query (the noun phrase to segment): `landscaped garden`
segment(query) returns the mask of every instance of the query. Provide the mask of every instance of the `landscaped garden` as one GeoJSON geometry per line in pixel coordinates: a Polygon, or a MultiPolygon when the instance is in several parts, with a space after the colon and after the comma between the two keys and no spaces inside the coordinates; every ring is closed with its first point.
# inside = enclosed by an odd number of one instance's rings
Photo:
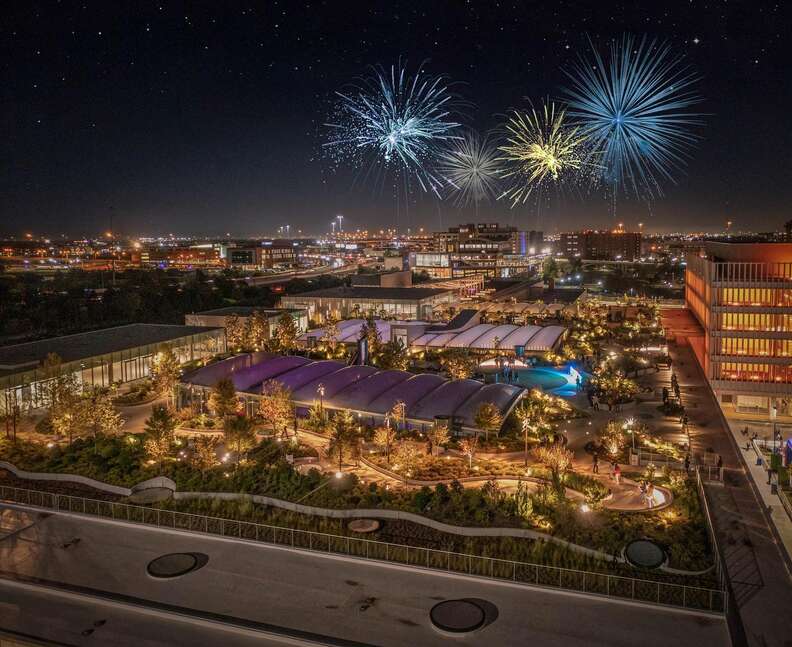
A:
{"type": "MultiPolygon", "coordinates": [[[[408,428],[404,403],[397,403],[381,425],[369,428],[349,411],[326,412],[320,399],[298,423],[290,391],[274,379],[262,384],[259,411],[245,416],[232,381],[219,380],[201,410],[174,411],[173,392],[181,369],[167,352],[155,356],[152,379],[113,399],[113,393],[80,393],[69,380],[54,381],[52,407],[40,427],[53,438],[48,442],[0,440],[0,458],[25,471],[79,475],[128,488],[160,474],[173,480],[179,492],[259,495],[320,508],[376,510],[404,511],[456,526],[531,530],[618,558],[629,541],[649,538],[665,548],[669,567],[692,572],[704,571],[713,564],[695,483],[683,475],[652,470],[624,474],[668,489],[674,500],[660,510],[617,511],[607,508],[614,484],[576,467],[564,428],[588,416],[563,399],[534,388],[504,420],[494,403],[482,403],[473,416],[480,435],[457,436],[440,420],[423,432],[408,428]],[[171,402],[153,407],[143,433],[124,433],[110,406],[140,403],[167,395],[171,402]],[[104,411],[100,424],[91,420],[91,410],[104,411]]],[[[640,303],[638,320],[613,326],[597,305],[582,306],[579,313],[562,315],[571,331],[557,359],[582,361],[592,372],[591,392],[615,409],[636,399],[639,385],[625,373],[644,364],[642,350],[631,351],[626,364],[615,351],[605,352],[605,344],[640,346],[656,338],[656,311],[640,303]]],[[[513,537],[468,537],[439,531],[417,522],[385,520],[372,538],[402,544],[567,567],[635,575],[633,567],[587,556],[550,541],[513,537]]],[[[349,533],[344,522],[242,501],[196,498],[158,503],[163,508],[345,535],[349,533]]],[[[632,443],[678,461],[682,448],[655,436],[646,425],[615,420],[592,428],[591,449],[626,465],[632,443]]],[[[284,318],[271,338],[265,334],[262,321],[230,328],[235,347],[293,351],[296,335],[284,318]]],[[[408,368],[412,360],[404,349],[379,340],[370,317],[364,329],[376,364],[383,368],[408,368]]],[[[479,359],[457,350],[433,355],[430,361],[453,378],[470,377],[479,359]]],[[[330,335],[319,350],[326,356],[341,356],[330,335]]],[[[682,578],[686,584],[713,584],[708,575],[682,578]]],[[[47,483],[46,487],[73,493],[76,486],[47,483]]],[[[30,481],[24,487],[39,489],[39,482],[30,481]]],[[[7,481],[19,487],[18,477],[7,481]]]]}

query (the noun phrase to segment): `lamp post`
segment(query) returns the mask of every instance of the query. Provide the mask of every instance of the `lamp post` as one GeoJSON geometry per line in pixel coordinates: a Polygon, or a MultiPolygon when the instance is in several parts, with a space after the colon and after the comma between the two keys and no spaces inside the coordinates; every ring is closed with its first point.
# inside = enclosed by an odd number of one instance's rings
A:
{"type": "Polygon", "coordinates": [[[325,387],[323,383],[320,383],[317,387],[317,393],[320,399],[320,412],[323,418],[324,416],[323,399],[325,392],[325,387]]]}

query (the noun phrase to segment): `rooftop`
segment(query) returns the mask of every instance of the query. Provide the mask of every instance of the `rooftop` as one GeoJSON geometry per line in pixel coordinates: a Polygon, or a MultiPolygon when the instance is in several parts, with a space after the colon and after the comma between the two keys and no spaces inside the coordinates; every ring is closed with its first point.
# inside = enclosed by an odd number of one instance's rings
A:
{"type": "Polygon", "coordinates": [[[145,345],[161,343],[188,336],[220,329],[216,327],[207,327],[137,323],[122,326],[58,337],[4,347],[0,347],[0,369],[6,372],[35,366],[43,360],[51,353],[56,353],[63,362],[69,362],[145,345]]]}
{"type": "Polygon", "coordinates": [[[344,298],[385,300],[420,300],[453,292],[452,290],[431,288],[410,287],[406,288],[364,286],[342,287],[330,288],[290,295],[288,298],[298,299],[304,297],[344,298]]]}
{"type": "Polygon", "coordinates": [[[255,311],[267,315],[273,315],[280,314],[284,312],[299,312],[301,309],[291,308],[269,308],[253,306],[230,306],[221,308],[193,313],[197,315],[220,316],[230,316],[235,315],[243,317],[251,316],[255,311]]]}
{"type": "Polygon", "coordinates": [[[351,366],[332,360],[314,361],[298,356],[281,356],[262,360],[247,367],[240,367],[234,358],[202,368],[181,379],[185,383],[212,387],[220,377],[230,377],[238,391],[260,395],[263,382],[276,380],[291,390],[294,403],[308,407],[317,400],[319,384],[323,386],[325,407],[347,409],[375,416],[384,416],[398,402],[405,402],[407,419],[432,423],[436,416],[458,417],[462,425],[476,429],[474,419],[476,410],[484,402],[494,403],[505,418],[518,401],[524,389],[513,385],[501,384],[486,384],[473,380],[449,380],[437,375],[427,374],[416,375],[406,371],[382,370],[369,366],[351,366]]]}

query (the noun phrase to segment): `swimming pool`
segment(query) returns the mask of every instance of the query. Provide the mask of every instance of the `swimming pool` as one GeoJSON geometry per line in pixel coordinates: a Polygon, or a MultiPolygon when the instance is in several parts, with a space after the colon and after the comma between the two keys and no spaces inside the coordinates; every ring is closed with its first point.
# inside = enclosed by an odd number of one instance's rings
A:
{"type": "MultiPolygon", "coordinates": [[[[538,388],[546,392],[563,397],[573,397],[577,394],[576,372],[571,371],[569,366],[559,368],[549,367],[535,367],[529,368],[518,360],[516,371],[517,378],[514,383],[529,389],[538,388]]],[[[488,360],[480,365],[479,369],[486,374],[495,374],[496,381],[503,381],[503,376],[499,374],[494,361],[488,360]]],[[[585,380],[588,376],[581,371],[580,376],[585,380]]]]}
{"type": "Polygon", "coordinates": [[[517,370],[517,382],[522,386],[529,388],[539,388],[544,391],[563,397],[573,397],[577,392],[576,377],[570,374],[569,369],[557,369],[549,367],[542,367],[538,368],[517,370]]]}

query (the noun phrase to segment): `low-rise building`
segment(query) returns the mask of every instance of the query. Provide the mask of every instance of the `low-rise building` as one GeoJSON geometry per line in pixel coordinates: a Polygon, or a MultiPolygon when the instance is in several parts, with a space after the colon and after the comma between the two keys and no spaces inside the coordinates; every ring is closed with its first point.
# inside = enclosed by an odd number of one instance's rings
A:
{"type": "Polygon", "coordinates": [[[331,288],[281,297],[280,306],[284,308],[305,309],[308,313],[311,321],[323,321],[331,312],[340,319],[368,313],[384,313],[391,316],[407,319],[433,319],[435,309],[456,301],[455,290],[415,287],[385,287],[355,286],[331,288]]]}
{"type": "Polygon", "coordinates": [[[259,245],[254,245],[242,247],[233,247],[228,249],[228,262],[231,267],[250,271],[290,266],[296,263],[297,259],[293,243],[289,241],[264,241],[259,245]]]}
{"type": "Polygon", "coordinates": [[[270,333],[277,326],[278,320],[285,312],[293,317],[300,333],[308,329],[308,312],[303,309],[289,309],[261,308],[253,306],[231,306],[185,315],[185,324],[191,326],[221,327],[225,328],[229,317],[236,317],[241,324],[245,324],[254,313],[258,313],[266,318],[269,324],[270,333]]]}
{"type": "Polygon", "coordinates": [[[206,357],[226,351],[225,330],[219,327],[186,326],[139,323],[13,345],[0,348],[0,411],[9,411],[10,407],[17,406],[24,410],[44,406],[46,394],[45,383],[54,377],[51,371],[42,365],[49,356],[57,355],[61,362],[59,373],[73,373],[80,384],[95,386],[104,386],[132,381],[149,376],[152,358],[164,348],[170,348],[181,363],[206,357]]]}

